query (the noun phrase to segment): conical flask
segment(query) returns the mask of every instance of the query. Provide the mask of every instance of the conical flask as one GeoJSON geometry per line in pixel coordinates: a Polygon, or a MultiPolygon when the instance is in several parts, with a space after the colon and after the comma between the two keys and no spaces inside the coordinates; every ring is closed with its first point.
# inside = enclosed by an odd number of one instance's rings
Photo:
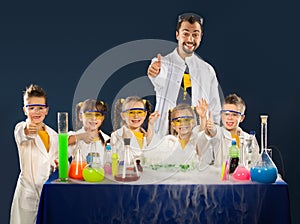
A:
{"type": "Polygon", "coordinates": [[[123,158],[123,161],[120,161],[118,169],[118,173],[114,176],[116,181],[126,182],[135,181],[139,179],[140,177],[140,173],[137,166],[135,159],[132,152],[130,148],[130,138],[124,138],[124,150],[123,150],[120,152],[124,155],[119,158],[123,158]]]}
{"type": "Polygon", "coordinates": [[[261,154],[258,159],[255,163],[253,167],[251,167],[250,172],[251,180],[256,182],[265,183],[273,183],[277,180],[278,171],[276,166],[267,152],[267,120],[268,116],[266,115],[261,115],[261,150],[262,150],[261,154]]]}
{"type": "Polygon", "coordinates": [[[81,149],[79,144],[77,144],[73,154],[72,156],[72,160],[70,166],[68,175],[69,177],[74,179],[83,180],[83,177],[82,172],[84,168],[87,164],[87,163],[84,157],[81,152],[81,149]]]}
{"type": "Polygon", "coordinates": [[[250,174],[249,170],[245,167],[245,159],[244,155],[245,151],[244,137],[242,136],[238,137],[240,138],[240,157],[239,164],[233,173],[233,175],[232,175],[235,180],[243,181],[248,180],[250,180],[250,174]]]}

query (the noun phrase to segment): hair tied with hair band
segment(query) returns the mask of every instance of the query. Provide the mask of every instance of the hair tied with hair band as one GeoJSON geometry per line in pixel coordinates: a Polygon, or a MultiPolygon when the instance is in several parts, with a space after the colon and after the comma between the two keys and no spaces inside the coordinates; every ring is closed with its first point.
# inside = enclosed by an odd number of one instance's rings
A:
{"type": "Polygon", "coordinates": [[[82,107],[83,103],[84,102],[79,102],[78,105],[80,107],[82,107]]]}
{"type": "Polygon", "coordinates": [[[147,101],[146,99],[142,99],[142,100],[144,104],[145,105],[147,101]]]}
{"type": "Polygon", "coordinates": [[[125,99],[123,98],[121,98],[120,101],[122,104],[124,103],[125,99]]]}
{"type": "Polygon", "coordinates": [[[101,105],[104,105],[104,102],[100,100],[101,101],[99,101],[101,105]]]}
{"type": "Polygon", "coordinates": [[[173,108],[172,108],[168,110],[171,112],[173,112],[173,108]]]}

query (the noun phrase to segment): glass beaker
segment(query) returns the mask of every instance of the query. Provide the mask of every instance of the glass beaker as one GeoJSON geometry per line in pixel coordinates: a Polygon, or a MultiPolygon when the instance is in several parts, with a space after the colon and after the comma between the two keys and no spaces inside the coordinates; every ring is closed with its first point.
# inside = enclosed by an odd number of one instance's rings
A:
{"type": "Polygon", "coordinates": [[[73,154],[72,157],[72,159],[69,170],[69,177],[74,179],[83,180],[83,176],[82,172],[84,168],[85,168],[87,164],[86,160],[82,154],[81,151],[80,145],[78,144],[77,144],[73,154]]]}
{"type": "Polygon", "coordinates": [[[131,151],[130,146],[130,138],[124,138],[124,148],[121,152],[125,156],[121,156],[122,159],[123,157],[123,161],[120,161],[118,169],[118,172],[114,177],[116,181],[126,182],[135,181],[139,179],[140,177],[140,173],[138,168],[134,157],[131,151]]]}
{"type": "Polygon", "coordinates": [[[58,139],[59,149],[58,147],[59,155],[59,169],[58,167],[59,173],[59,180],[62,181],[67,181],[68,179],[68,113],[66,112],[59,112],[57,113],[58,117],[58,139]]]}

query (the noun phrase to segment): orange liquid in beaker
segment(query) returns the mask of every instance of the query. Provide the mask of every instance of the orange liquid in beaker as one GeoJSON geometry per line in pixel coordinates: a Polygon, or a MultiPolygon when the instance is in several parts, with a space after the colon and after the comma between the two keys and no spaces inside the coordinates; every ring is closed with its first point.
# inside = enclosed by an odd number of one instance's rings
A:
{"type": "Polygon", "coordinates": [[[87,162],[83,161],[82,162],[78,162],[74,161],[75,162],[71,162],[69,170],[69,177],[74,179],[83,180],[83,175],[82,173],[83,169],[87,166],[87,162]]]}

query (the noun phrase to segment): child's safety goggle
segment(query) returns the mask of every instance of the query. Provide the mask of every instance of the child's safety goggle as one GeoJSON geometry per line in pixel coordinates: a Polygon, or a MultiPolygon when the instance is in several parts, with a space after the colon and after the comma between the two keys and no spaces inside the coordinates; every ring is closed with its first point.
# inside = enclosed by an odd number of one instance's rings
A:
{"type": "Polygon", "coordinates": [[[194,117],[192,116],[181,116],[177,117],[171,119],[173,120],[171,120],[173,124],[173,125],[177,126],[186,125],[192,124],[194,121],[194,117]]]}
{"type": "Polygon", "coordinates": [[[131,108],[129,109],[123,110],[122,113],[123,113],[130,117],[138,116],[142,117],[146,116],[146,112],[147,113],[145,108],[131,108]]]}
{"type": "Polygon", "coordinates": [[[94,110],[87,110],[89,111],[85,111],[82,113],[85,118],[88,119],[97,119],[99,120],[104,118],[105,111],[104,113],[104,111],[94,110]]]}
{"type": "Polygon", "coordinates": [[[233,117],[238,117],[243,115],[241,112],[232,110],[221,110],[221,114],[225,116],[226,117],[230,117],[228,116],[233,117]]]}
{"type": "Polygon", "coordinates": [[[32,113],[35,112],[41,112],[39,111],[43,112],[47,110],[46,109],[49,107],[45,104],[29,104],[25,105],[25,108],[27,108],[28,112],[32,113]]]}

